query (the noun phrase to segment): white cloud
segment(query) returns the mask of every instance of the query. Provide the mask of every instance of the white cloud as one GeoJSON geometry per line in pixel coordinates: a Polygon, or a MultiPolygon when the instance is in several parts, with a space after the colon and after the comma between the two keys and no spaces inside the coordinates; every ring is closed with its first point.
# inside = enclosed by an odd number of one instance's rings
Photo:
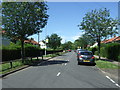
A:
{"type": "Polygon", "coordinates": [[[61,36],[62,40],[61,42],[62,44],[66,42],[66,37],[65,36],[61,36]]]}
{"type": "Polygon", "coordinates": [[[75,36],[72,37],[72,40],[74,41],[83,35],[81,34],[84,34],[84,32],[81,32],[79,33],[75,36]]]}

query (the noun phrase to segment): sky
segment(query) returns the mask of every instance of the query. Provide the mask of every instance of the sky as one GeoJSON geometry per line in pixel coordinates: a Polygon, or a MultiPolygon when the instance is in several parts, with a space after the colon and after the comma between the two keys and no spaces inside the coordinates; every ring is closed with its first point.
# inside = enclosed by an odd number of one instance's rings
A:
{"type": "MultiPolygon", "coordinates": [[[[83,18],[87,12],[91,12],[90,11],[95,9],[106,8],[110,10],[110,14],[112,18],[118,18],[118,2],[47,2],[48,8],[49,8],[47,14],[48,12],[49,17],[47,25],[42,29],[42,33],[40,33],[40,41],[45,39],[45,38],[48,34],[49,36],[54,33],[58,34],[62,39],[62,43],[64,43],[68,41],[72,41],[73,42],[81,36],[84,32],[83,32],[80,30],[79,29],[77,25],[78,25],[82,22],[83,18]]],[[[38,35],[36,34],[37,35],[33,35],[28,38],[32,38],[31,37],[35,39],[35,41],[38,41],[38,35]]]]}

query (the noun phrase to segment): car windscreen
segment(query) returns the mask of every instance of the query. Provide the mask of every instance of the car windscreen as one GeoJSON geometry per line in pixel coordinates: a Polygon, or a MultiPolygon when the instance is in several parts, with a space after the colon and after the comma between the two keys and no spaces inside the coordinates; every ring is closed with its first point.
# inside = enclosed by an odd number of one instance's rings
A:
{"type": "Polygon", "coordinates": [[[79,54],[84,55],[92,55],[92,53],[90,52],[82,52],[79,54]]]}

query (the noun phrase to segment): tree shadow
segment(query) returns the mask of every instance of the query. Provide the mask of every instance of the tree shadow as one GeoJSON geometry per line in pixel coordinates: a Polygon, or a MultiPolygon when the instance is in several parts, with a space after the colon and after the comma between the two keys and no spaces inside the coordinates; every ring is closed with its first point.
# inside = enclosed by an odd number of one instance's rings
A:
{"type": "Polygon", "coordinates": [[[40,63],[41,62],[37,62],[30,65],[32,66],[43,66],[54,65],[59,64],[68,63],[70,61],[60,60],[52,60],[50,61],[44,61],[40,63]]]}

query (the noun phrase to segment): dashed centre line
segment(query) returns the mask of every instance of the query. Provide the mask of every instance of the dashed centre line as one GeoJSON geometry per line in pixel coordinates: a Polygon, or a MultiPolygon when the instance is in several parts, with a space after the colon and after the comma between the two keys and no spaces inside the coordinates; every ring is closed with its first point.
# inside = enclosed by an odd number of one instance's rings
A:
{"type": "Polygon", "coordinates": [[[61,72],[60,71],[57,75],[57,77],[60,76],[61,72]]]}

